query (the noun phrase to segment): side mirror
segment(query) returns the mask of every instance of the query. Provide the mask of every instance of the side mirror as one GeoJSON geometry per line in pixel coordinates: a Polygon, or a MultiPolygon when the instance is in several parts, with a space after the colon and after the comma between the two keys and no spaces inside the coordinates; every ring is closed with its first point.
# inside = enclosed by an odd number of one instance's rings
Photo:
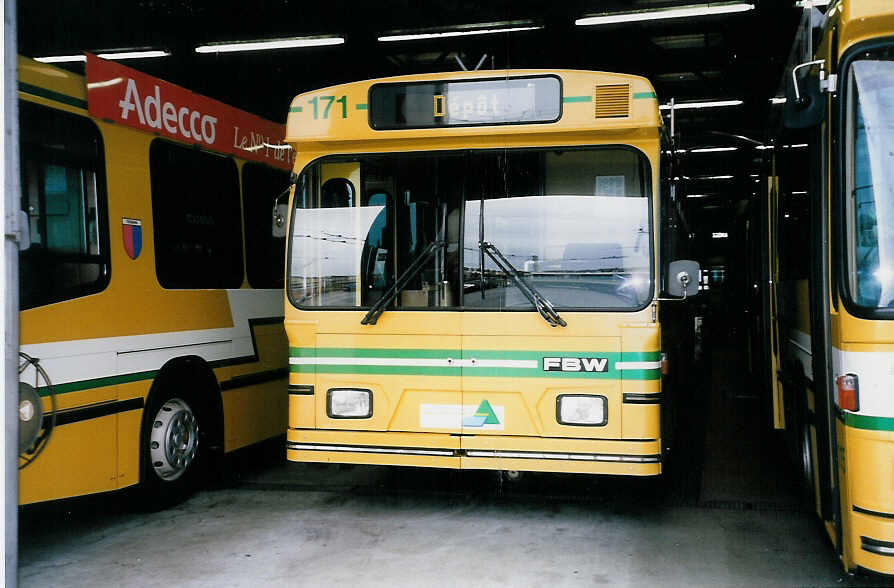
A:
{"type": "Polygon", "coordinates": [[[667,293],[671,296],[684,299],[699,293],[699,279],[700,267],[698,261],[688,260],[679,260],[669,263],[667,271],[667,293]]]}
{"type": "Polygon", "coordinates": [[[793,68],[791,77],[786,84],[786,100],[784,108],[784,124],[786,128],[797,129],[809,128],[818,125],[823,120],[825,113],[825,103],[823,99],[822,72],[811,72],[799,79],[797,74],[799,69],[810,67],[825,63],[823,59],[801,64],[793,68]]]}
{"type": "Polygon", "coordinates": [[[284,238],[286,235],[286,221],[288,209],[287,203],[275,203],[272,215],[272,236],[275,238],[284,238]]]}

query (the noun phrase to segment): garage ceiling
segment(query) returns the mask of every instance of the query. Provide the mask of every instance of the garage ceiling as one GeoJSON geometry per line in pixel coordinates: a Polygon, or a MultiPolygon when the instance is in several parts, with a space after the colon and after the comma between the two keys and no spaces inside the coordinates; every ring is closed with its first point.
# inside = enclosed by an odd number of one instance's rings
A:
{"type": "MultiPolygon", "coordinates": [[[[575,26],[575,20],[585,15],[710,3],[697,0],[640,0],[626,1],[572,0],[495,0],[491,1],[447,0],[432,5],[411,0],[348,1],[256,0],[251,2],[182,0],[102,0],[60,1],[52,9],[45,2],[18,2],[19,52],[31,57],[140,48],[164,49],[172,53],[167,58],[128,60],[132,67],[281,123],[294,94],[336,83],[372,77],[459,69],[457,56],[471,69],[484,57],[484,68],[570,68],[615,71],[645,76],[654,82],[660,101],[743,99],[741,107],[680,111],[677,126],[685,145],[687,135],[700,144],[705,132],[712,131],[763,138],[773,107],[769,101],[777,90],[801,12],[793,0],[749,0],[756,9],[736,14],[590,27],[575,26]],[[196,54],[195,46],[211,42],[304,36],[343,35],[344,45],[244,53],[196,54]],[[376,40],[382,33],[526,20],[544,28],[519,32],[388,43],[376,40]]],[[[82,63],[63,66],[83,71],[82,63]]]]}

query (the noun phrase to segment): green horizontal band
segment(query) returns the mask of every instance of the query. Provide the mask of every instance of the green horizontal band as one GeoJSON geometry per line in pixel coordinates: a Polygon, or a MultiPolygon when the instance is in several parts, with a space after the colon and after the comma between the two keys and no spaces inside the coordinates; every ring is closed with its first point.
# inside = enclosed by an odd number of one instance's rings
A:
{"type": "Polygon", "coordinates": [[[655,92],[639,92],[633,94],[633,99],[657,99],[657,96],[655,92]]]}
{"type": "Polygon", "coordinates": [[[562,98],[563,103],[591,102],[592,98],[589,96],[567,96],[562,98]]]}
{"type": "MultiPolygon", "coordinates": [[[[121,384],[154,379],[158,372],[156,370],[119,375],[54,385],[54,393],[61,394],[111,386],[121,384]]],[[[49,391],[47,387],[42,387],[37,389],[41,396],[49,396],[49,391]]]]}
{"type": "Polygon", "coordinates": [[[488,377],[534,378],[656,380],[660,378],[660,369],[613,369],[616,362],[656,362],[660,360],[659,352],[545,351],[427,349],[337,348],[302,348],[290,347],[289,353],[292,358],[391,358],[404,360],[409,359],[457,359],[535,361],[540,367],[544,357],[583,358],[599,357],[607,359],[609,368],[607,372],[546,371],[540,368],[448,366],[378,365],[352,365],[347,362],[342,365],[320,364],[290,364],[290,373],[323,373],[389,375],[408,375],[488,377]]]}
{"type": "MultiPolygon", "coordinates": [[[[62,394],[142,381],[152,380],[158,375],[158,370],[148,371],[91,379],[54,385],[54,393],[62,394]]],[[[243,387],[277,378],[286,378],[286,369],[278,369],[239,375],[230,380],[221,382],[221,386],[228,389],[239,387],[243,387]],[[252,381],[256,379],[260,380],[258,382],[252,381]]],[[[49,396],[49,389],[45,386],[36,389],[41,397],[49,396]]],[[[212,368],[221,366],[209,364],[212,368]]]]}
{"type": "Polygon", "coordinates": [[[86,101],[40,87],[23,82],[19,82],[18,86],[20,91],[29,94],[45,98],[87,110],[88,105],[86,101]]]}
{"type": "Polygon", "coordinates": [[[633,362],[660,361],[660,352],[655,351],[645,352],[629,351],[621,352],[550,350],[481,350],[435,349],[379,348],[289,347],[289,357],[338,357],[379,358],[386,357],[416,359],[428,359],[473,357],[477,359],[528,360],[539,360],[543,357],[574,357],[581,358],[598,356],[607,357],[613,361],[633,362]]]}
{"type": "Polygon", "coordinates": [[[368,105],[366,104],[361,104],[359,103],[355,105],[356,110],[366,110],[368,109],[368,105]]]}
{"type": "Polygon", "coordinates": [[[886,431],[894,431],[894,418],[859,415],[847,412],[839,411],[839,418],[843,421],[845,425],[849,427],[867,430],[886,431]]]}
{"type": "Polygon", "coordinates": [[[294,107],[290,107],[289,112],[292,113],[298,113],[303,112],[303,107],[299,106],[292,106],[294,107]]]}

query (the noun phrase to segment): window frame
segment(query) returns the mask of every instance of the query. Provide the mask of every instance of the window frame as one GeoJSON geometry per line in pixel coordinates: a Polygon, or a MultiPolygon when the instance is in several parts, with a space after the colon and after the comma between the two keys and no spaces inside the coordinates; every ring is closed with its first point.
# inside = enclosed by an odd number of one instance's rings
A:
{"type": "MultiPolygon", "coordinates": [[[[240,195],[243,226],[242,228],[244,247],[243,261],[246,281],[251,289],[280,289],[284,287],[285,281],[285,268],[284,264],[286,236],[279,238],[273,237],[270,224],[265,224],[263,229],[254,232],[249,229],[249,221],[253,214],[248,213],[250,196],[246,191],[246,170],[249,170],[249,179],[256,171],[263,174],[272,173],[284,173],[283,189],[288,190],[289,172],[282,168],[273,167],[260,162],[245,161],[240,170],[240,195]],[[258,256],[254,255],[256,246],[261,245],[249,237],[250,233],[258,235],[266,234],[268,239],[282,241],[279,247],[279,252],[283,257],[283,262],[280,266],[279,277],[272,285],[265,280],[260,285],[256,285],[257,272],[262,271],[266,274],[267,270],[261,270],[251,261],[258,256]]],[[[283,194],[283,190],[270,194],[268,220],[272,222],[272,212],[275,205],[274,200],[280,200],[276,197],[283,194]]],[[[261,276],[269,279],[272,276],[261,276]]]]}
{"type": "MultiPolygon", "coordinates": [[[[23,154],[38,154],[39,157],[28,160],[22,157],[20,175],[22,181],[27,172],[26,161],[35,161],[42,168],[48,164],[65,165],[75,164],[83,171],[90,171],[94,174],[97,214],[97,243],[101,251],[98,255],[63,253],[51,254],[60,258],[96,258],[99,266],[99,279],[63,290],[52,290],[51,294],[32,301],[25,301],[21,294],[19,298],[20,310],[26,310],[77,299],[103,292],[109,287],[112,275],[111,252],[111,229],[109,223],[109,201],[104,137],[100,128],[91,117],[31,101],[18,100],[19,120],[22,121],[21,108],[43,110],[60,119],[78,120],[85,129],[89,128],[96,143],[96,157],[73,155],[67,150],[62,151],[48,147],[45,143],[29,143],[30,148],[24,149],[25,143],[24,134],[20,133],[20,146],[23,154]]],[[[18,196],[21,203],[25,198],[26,184],[23,180],[22,190],[18,196]]],[[[27,254],[28,249],[19,251],[20,265],[22,255],[27,254]]],[[[41,187],[41,199],[44,206],[46,197],[41,187]]],[[[41,213],[44,218],[40,221],[46,224],[45,213],[41,213]]],[[[21,275],[18,286],[21,293],[21,275]]]]}
{"type": "Polygon", "coordinates": [[[220,290],[239,289],[246,282],[244,238],[241,179],[236,161],[232,157],[205,150],[187,146],[177,142],[156,137],[149,145],[147,167],[150,187],[149,200],[152,212],[153,244],[153,250],[155,255],[154,270],[156,281],[162,289],[175,291],[182,290],[220,290]],[[180,150],[191,154],[196,152],[202,156],[215,157],[231,166],[234,181],[232,185],[235,201],[234,212],[239,232],[239,246],[233,250],[238,252],[238,272],[233,268],[233,275],[225,278],[234,280],[231,285],[222,280],[220,284],[184,285],[169,285],[165,283],[169,281],[167,275],[163,283],[159,263],[159,227],[158,218],[168,216],[164,210],[159,211],[157,202],[154,196],[156,176],[153,172],[153,152],[162,147],[169,149],[180,150]],[[238,274],[238,283],[235,281],[238,274]]]}
{"type": "Polygon", "coordinates": [[[831,183],[834,191],[830,212],[832,213],[832,255],[834,276],[833,299],[841,298],[844,307],[848,313],[858,318],[873,320],[894,320],[894,308],[868,307],[859,304],[851,291],[848,276],[850,269],[848,258],[853,247],[849,240],[850,222],[847,216],[849,208],[847,187],[852,182],[853,168],[848,158],[852,156],[854,149],[850,144],[853,137],[853,129],[851,124],[853,104],[852,99],[851,66],[861,54],[888,47],[894,49],[894,37],[887,37],[859,43],[850,47],[840,61],[839,79],[842,83],[838,93],[833,99],[836,109],[835,119],[841,136],[833,138],[836,142],[832,150],[833,161],[830,170],[833,175],[831,183]],[[839,296],[834,296],[836,289],[839,296]]]}
{"type": "MultiPolygon", "coordinates": [[[[617,313],[632,313],[639,312],[653,304],[656,299],[656,261],[654,205],[655,197],[652,163],[644,151],[630,144],[612,144],[606,145],[538,146],[527,147],[438,150],[427,150],[388,152],[369,152],[325,155],[309,161],[297,176],[301,178],[308,178],[307,171],[314,166],[346,158],[354,158],[435,154],[448,156],[455,153],[467,160],[476,153],[523,152],[547,152],[551,150],[580,151],[624,150],[636,154],[641,175],[640,179],[648,211],[649,277],[648,296],[641,305],[634,307],[555,307],[562,312],[617,313]]],[[[368,311],[373,305],[355,306],[306,306],[298,303],[289,284],[292,264],[294,222],[290,222],[287,239],[285,290],[290,304],[296,309],[309,312],[322,311],[368,311]]],[[[435,306],[429,307],[387,307],[388,312],[419,312],[536,313],[536,308],[486,308],[465,306],[464,293],[461,288],[457,305],[448,307],[435,306]]],[[[459,246],[459,280],[463,281],[465,254],[463,245],[465,238],[465,211],[468,193],[468,187],[464,181],[461,191],[459,246]]],[[[296,207],[303,179],[298,180],[291,209],[293,215],[302,209],[296,207]]]]}

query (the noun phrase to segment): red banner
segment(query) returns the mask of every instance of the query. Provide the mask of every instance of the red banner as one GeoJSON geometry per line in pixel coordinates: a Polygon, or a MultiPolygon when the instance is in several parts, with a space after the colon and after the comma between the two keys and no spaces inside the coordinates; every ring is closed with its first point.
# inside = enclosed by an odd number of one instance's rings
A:
{"type": "Polygon", "coordinates": [[[285,125],[280,125],[119,64],[87,53],[86,66],[88,109],[92,116],[200,146],[217,152],[233,154],[243,159],[262,162],[289,170],[294,160],[293,150],[284,147],[285,125]]]}

